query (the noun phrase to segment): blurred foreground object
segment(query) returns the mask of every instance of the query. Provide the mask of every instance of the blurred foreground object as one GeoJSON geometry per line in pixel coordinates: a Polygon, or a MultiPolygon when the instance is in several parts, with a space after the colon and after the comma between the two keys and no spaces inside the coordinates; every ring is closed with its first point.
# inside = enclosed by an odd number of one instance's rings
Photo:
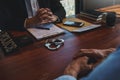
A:
{"type": "Polygon", "coordinates": [[[74,56],[73,60],[66,68],[64,72],[65,75],[69,75],[73,76],[77,78],[79,77],[80,78],[87,75],[87,74],[91,72],[91,70],[92,70],[99,64],[111,53],[117,49],[113,48],[110,48],[108,49],[80,49],[79,53],[78,53],[74,56]]]}

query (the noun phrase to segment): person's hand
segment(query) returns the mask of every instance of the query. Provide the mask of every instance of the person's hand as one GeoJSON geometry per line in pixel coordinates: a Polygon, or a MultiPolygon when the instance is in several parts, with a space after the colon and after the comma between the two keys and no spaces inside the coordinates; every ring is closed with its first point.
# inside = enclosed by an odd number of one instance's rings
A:
{"type": "Polygon", "coordinates": [[[85,57],[81,57],[72,61],[67,67],[64,72],[65,75],[70,75],[77,78],[78,74],[82,72],[84,72],[84,73],[90,70],[91,70],[91,65],[89,65],[87,64],[88,60],[88,57],[84,56],[85,57]]]}
{"type": "Polygon", "coordinates": [[[99,64],[100,64],[102,60],[108,56],[111,52],[115,51],[115,48],[111,48],[107,49],[80,49],[79,53],[78,53],[74,56],[73,60],[67,67],[64,72],[64,74],[69,75],[76,77],[78,77],[78,73],[79,75],[79,77],[85,76],[87,74],[99,64]]]}
{"type": "Polygon", "coordinates": [[[82,56],[95,57],[98,59],[102,59],[106,57],[111,53],[117,49],[113,48],[109,48],[107,49],[80,49],[80,51],[76,54],[75,55],[73,58],[76,59],[74,58],[78,58],[82,56]]]}
{"type": "Polygon", "coordinates": [[[51,10],[47,8],[43,8],[39,9],[36,13],[36,15],[31,18],[28,18],[26,21],[26,25],[27,29],[29,27],[31,27],[35,25],[49,23],[54,22],[59,18],[57,16],[53,14],[51,10]]]}
{"type": "Polygon", "coordinates": [[[48,8],[42,8],[38,10],[36,14],[36,16],[41,22],[38,24],[42,24],[56,21],[58,17],[52,13],[52,11],[48,8]]]}
{"type": "Polygon", "coordinates": [[[89,62],[92,66],[92,70],[93,69],[99,64],[110,54],[117,49],[113,48],[109,48],[107,49],[80,49],[79,53],[75,54],[76,55],[72,58],[75,59],[76,59],[80,57],[85,56],[89,57],[89,60],[88,64],[89,62]]]}

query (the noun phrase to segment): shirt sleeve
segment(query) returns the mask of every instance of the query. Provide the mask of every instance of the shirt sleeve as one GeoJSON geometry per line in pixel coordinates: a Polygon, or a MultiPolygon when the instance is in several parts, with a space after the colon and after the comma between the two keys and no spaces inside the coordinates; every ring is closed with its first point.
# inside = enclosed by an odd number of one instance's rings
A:
{"type": "Polygon", "coordinates": [[[60,2],[60,0],[52,0],[51,3],[51,4],[55,3],[53,4],[55,5],[51,5],[51,9],[54,14],[54,15],[58,16],[58,17],[60,21],[64,18],[65,18],[66,12],[64,8],[60,2]]]}
{"type": "Polygon", "coordinates": [[[59,77],[53,80],[78,80],[74,77],[69,75],[63,75],[59,77]]]}

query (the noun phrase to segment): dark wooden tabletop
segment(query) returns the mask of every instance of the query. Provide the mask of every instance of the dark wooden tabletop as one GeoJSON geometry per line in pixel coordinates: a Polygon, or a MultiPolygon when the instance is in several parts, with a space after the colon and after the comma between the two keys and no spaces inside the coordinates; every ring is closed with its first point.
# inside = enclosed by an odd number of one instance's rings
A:
{"type": "MultiPolygon", "coordinates": [[[[80,33],[76,33],[66,32],[65,34],[50,38],[52,39],[57,37],[58,38],[63,38],[65,41],[64,45],[59,49],[55,51],[51,51],[44,47],[45,40],[39,40],[41,41],[34,40],[34,43],[31,44],[27,46],[25,46],[21,48],[13,54],[6,56],[0,60],[0,80],[52,80],[57,77],[63,74],[63,72],[67,65],[71,62],[73,57],[75,53],[79,52],[79,49],[86,48],[95,48],[100,49],[118,47],[120,44],[120,24],[116,24],[116,26],[111,28],[103,27],[102,27],[92,30],[80,33]]],[[[11,33],[15,36],[27,34],[29,33],[25,32],[15,31],[11,33]]]]}

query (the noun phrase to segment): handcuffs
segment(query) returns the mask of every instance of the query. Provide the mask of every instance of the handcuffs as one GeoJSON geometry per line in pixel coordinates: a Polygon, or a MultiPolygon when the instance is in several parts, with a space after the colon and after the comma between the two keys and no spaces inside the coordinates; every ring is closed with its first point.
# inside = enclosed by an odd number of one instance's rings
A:
{"type": "Polygon", "coordinates": [[[50,40],[46,40],[45,45],[45,47],[49,49],[50,50],[55,50],[59,49],[63,44],[64,46],[64,40],[62,39],[54,39],[50,40]]]}

